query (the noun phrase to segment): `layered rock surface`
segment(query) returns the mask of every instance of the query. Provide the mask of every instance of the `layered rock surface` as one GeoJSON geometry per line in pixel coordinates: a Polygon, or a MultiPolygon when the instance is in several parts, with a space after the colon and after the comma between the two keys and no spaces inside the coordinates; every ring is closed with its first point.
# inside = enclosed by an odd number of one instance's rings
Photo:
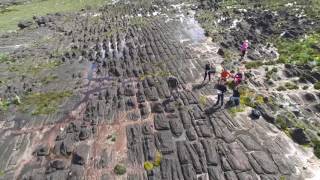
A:
{"type": "MultiPolygon", "coordinates": [[[[209,61],[220,63],[224,60],[218,54],[219,46],[206,38],[203,30],[193,17],[192,6],[187,4],[173,4],[169,1],[157,1],[152,5],[142,3],[136,0],[130,3],[121,2],[101,8],[98,13],[84,11],[76,16],[70,15],[72,26],[62,26],[59,17],[48,27],[38,27],[55,32],[59,31],[61,43],[72,48],[56,57],[63,62],[64,68],[73,76],[69,83],[57,85],[74,87],[77,97],[67,107],[74,107],[51,116],[29,117],[21,115],[4,116],[5,121],[1,121],[0,140],[0,150],[1,158],[0,167],[5,173],[0,179],[138,179],[199,180],[206,179],[215,180],[278,179],[282,177],[289,179],[303,179],[308,172],[301,172],[304,161],[291,151],[295,146],[293,142],[263,118],[253,121],[245,115],[234,117],[230,116],[226,110],[213,108],[214,83],[198,84],[202,79],[204,65],[209,61]],[[155,161],[157,152],[162,156],[160,166],[147,171],[142,167],[146,161],[155,161]],[[114,166],[120,163],[125,164],[128,173],[118,177],[113,171],[114,166]],[[208,98],[205,107],[200,99],[204,96],[208,98]],[[77,79],[81,84],[73,84],[77,79]]],[[[313,96],[305,95],[306,100],[315,100],[313,96]]],[[[304,150],[297,148],[299,152],[304,150]]]]}

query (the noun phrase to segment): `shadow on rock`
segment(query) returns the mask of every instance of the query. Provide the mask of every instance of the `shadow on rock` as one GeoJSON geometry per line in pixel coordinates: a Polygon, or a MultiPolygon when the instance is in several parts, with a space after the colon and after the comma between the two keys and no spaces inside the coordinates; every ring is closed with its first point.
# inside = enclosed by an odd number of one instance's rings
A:
{"type": "Polygon", "coordinates": [[[220,107],[222,106],[214,106],[209,108],[208,108],[204,110],[205,114],[209,115],[213,114],[222,108],[220,107]]]}
{"type": "Polygon", "coordinates": [[[206,82],[201,82],[203,83],[193,85],[192,90],[198,90],[204,87],[208,84],[208,82],[204,83],[206,82]]]}

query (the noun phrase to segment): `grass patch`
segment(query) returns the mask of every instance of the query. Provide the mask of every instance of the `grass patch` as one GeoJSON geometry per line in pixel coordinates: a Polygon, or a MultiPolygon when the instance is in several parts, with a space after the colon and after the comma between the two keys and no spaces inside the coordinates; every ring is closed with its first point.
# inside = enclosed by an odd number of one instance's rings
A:
{"type": "Polygon", "coordinates": [[[41,83],[44,85],[46,85],[57,80],[59,78],[55,75],[50,75],[48,76],[47,76],[41,79],[41,83]]]}
{"type": "Polygon", "coordinates": [[[10,101],[9,101],[6,99],[1,99],[0,102],[0,111],[5,112],[8,110],[10,105],[10,101]]]}
{"type": "Polygon", "coordinates": [[[208,100],[206,96],[200,95],[199,100],[199,102],[200,106],[204,107],[208,104],[207,103],[208,100]]]}
{"type": "Polygon", "coordinates": [[[158,151],[156,151],[155,158],[155,160],[153,162],[149,161],[144,162],[144,169],[148,171],[150,171],[154,169],[155,167],[159,167],[161,163],[162,158],[162,154],[158,151]]]}
{"type": "Polygon", "coordinates": [[[149,23],[147,19],[148,18],[142,17],[134,17],[130,19],[130,25],[132,26],[141,27],[139,28],[144,27],[145,27],[149,25],[149,23]]]}
{"type": "Polygon", "coordinates": [[[0,19],[0,33],[9,30],[16,30],[18,22],[26,19],[30,19],[34,16],[44,15],[48,13],[64,12],[68,12],[77,11],[88,6],[93,7],[97,7],[102,5],[106,3],[106,0],[69,0],[65,1],[57,0],[32,0],[32,2],[19,5],[14,5],[1,10],[0,13],[1,14],[0,19]]]}
{"type": "Polygon", "coordinates": [[[269,71],[270,70],[267,70],[266,77],[268,79],[274,78],[273,77],[273,75],[278,72],[278,69],[275,67],[273,68],[269,71]]]}
{"type": "Polygon", "coordinates": [[[245,107],[243,105],[239,105],[239,106],[232,107],[228,109],[228,112],[234,117],[237,113],[244,112],[245,111],[245,107]]]}
{"type": "Polygon", "coordinates": [[[276,44],[280,54],[279,61],[280,63],[293,64],[302,65],[308,63],[313,63],[318,66],[320,65],[320,34],[315,33],[315,34],[310,35],[306,38],[295,40],[289,40],[279,39],[276,44]]]}
{"type": "Polygon", "coordinates": [[[61,65],[63,63],[60,61],[56,60],[44,62],[34,63],[32,59],[27,59],[29,60],[25,60],[20,64],[21,63],[16,63],[9,66],[8,71],[11,72],[16,73],[20,75],[32,75],[34,76],[40,73],[41,71],[49,69],[53,69],[61,65]]]}
{"type": "Polygon", "coordinates": [[[283,116],[279,116],[279,114],[276,119],[276,123],[281,130],[287,130],[288,126],[286,120],[283,116]]]}
{"type": "Polygon", "coordinates": [[[126,173],[126,167],[125,166],[121,164],[117,164],[114,169],[114,173],[118,175],[122,175],[126,173]]]}
{"type": "Polygon", "coordinates": [[[148,161],[147,161],[145,162],[144,163],[144,169],[148,171],[154,170],[153,169],[154,167],[152,162],[148,161]]]}
{"type": "Polygon", "coordinates": [[[284,86],[280,86],[275,90],[280,91],[286,91],[286,88],[284,86]]]}
{"type": "Polygon", "coordinates": [[[320,141],[317,140],[313,142],[314,146],[314,152],[315,156],[319,158],[320,160],[320,141]]]}
{"type": "Polygon", "coordinates": [[[246,87],[241,87],[240,89],[239,87],[240,97],[240,104],[243,105],[248,106],[254,108],[258,105],[261,105],[265,103],[264,100],[264,96],[260,94],[258,94],[253,90],[246,87]]]}
{"type": "Polygon", "coordinates": [[[299,88],[296,84],[289,82],[285,83],[286,90],[287,89],[292,90],[299,89],[299,88]]]}
{"type": "Polygon", "coordinates": [[[313,87],[317,90],[320,90],[320,81],[319,81],[313,85],[315,86],[313,87]]]}
{"type": "Polygon", "coordinates": [[[246,68],[249,69],[255,69],[265,64],[261,61],[253,61],[251,62],[247,62],[245,65],[246,68]]]}
{"type": "Polygon", "coordinates": [[[8,54],[0,53],[0,63],[12,62],[10,61],[12,61],[10,57],[9,58],[8,54]]]}
{"type": "Polygon", "coordinates": [[[37,93],[33,93],[29,94],[21,100],[21,105],[19,106],[21,110],[25,112],[27,111],[31,111],[33,116],[34,115],[46,115],[54,113],[57,111],[59,106],[65,98],[72,96],[72,92],[68,91],[63,91],[59,92],[57,91],[53,91],[55,92],[37,93]]]}

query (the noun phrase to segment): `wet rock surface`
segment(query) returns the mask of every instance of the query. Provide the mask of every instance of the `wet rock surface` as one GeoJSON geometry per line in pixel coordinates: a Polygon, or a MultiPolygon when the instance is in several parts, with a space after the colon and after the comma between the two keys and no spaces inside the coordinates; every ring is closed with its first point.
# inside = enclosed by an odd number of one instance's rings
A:
{"type": "MultiPolygon", "coordinates": [[[[62,63],[56,70],[59,81],[41,90],[42,84],[35,82],[29,76],[22,80],[25,85],[18,86],[16,82],[12,86],[0,90],[21,95],[27,91],[47,90],[53,87],[57,90],[72,88],[75,96],[60,106],[62,110],[50,115],[36,116],[14,113],[3,115],[0,125],[0,152],[2,159],[0,167],[5,173],[4,179],[128,179],[132,180],[159,179],[185,180],[204,179],[232,180],[237,179],[278,179],[283,176],[287,179],[301,179],[303,175],[295,170],[302,168],[301,161],[287,149],[294,143],[268,122],[275,122],[271,107],[261,107],[259,116],[252,120],[248,116],[232,117],[226,109],[206,110],[214,105],[211,97],[216,95],[213,82],[199,88],[189,88],[198,85],[199,79],[203,79],[203,69],[208,60],[212,60],[216,63],[222,63],[225,53],[219,45],[207,39],[202,28],[195,20],[192,12],[193,6],[170,1],[156,1],[150,6],[137,1],[127,2],[121,1],[115,4],[106,6],[94,12],[86,11],[76,14],[64,15],[56,14],[34,18],[38,31],[44,31],[55,38],[53,42],[47,41],[37,49],[23,48],[18,50],[12,55],[17,58],[27,56],[52,57],[62,63]],[[161,154],[161,163],[149,171],[143,168],[145,161],[154,162],[157,158],[157,154],[161,154]],[[117,176],[112,169],[119,163],[126,165],[127,172],[124,176],[117,176]],[[205,108],[201,99],[204,95],[208,98],[205,108]],[[52,52],[51,48],[58,49],[52,52]]],[[[257,27],[265,29],[267,35],[272,33],[270,26],[264,23],[263,19],[269,19],[273,22],[275,17],[271,14],[265,13],[252,20],[257,27]]],[[[298,97],[302,102],[319,103],[319,94],[313,93],[298,97]]],[[[297,142],[307,142],[306,133],[296,130],[295,135],[297,142]]],[[[291,68],[287,68],[289,77],[300,76],[291,68]]],[[[216,8],[213,2],[203,6],[207,8],[216,8]]],[[[226,46],[235,46],[234,42],[226,40],[226,46]]],[[[249,55],[253,59],[259,58],[259,53],[249,55]]],[[[317,79],[318,75],[314,74],[307,79],[317,79]]]]}

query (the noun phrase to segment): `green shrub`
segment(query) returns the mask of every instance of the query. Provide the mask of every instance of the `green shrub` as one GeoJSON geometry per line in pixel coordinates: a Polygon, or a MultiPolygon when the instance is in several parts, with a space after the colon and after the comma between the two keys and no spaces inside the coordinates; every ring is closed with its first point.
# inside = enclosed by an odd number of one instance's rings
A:
{"type": "Polygon", "coordinates": [[[203,107],[205,107],[207,103],[207,97],[202,95],[200,95],[199,100],[199,104],[203,107]]]}
{"type": "Polygon", "coordinates": [[[126,167],[125,166],[121,164],[117,164],[114,169],[114,173],[118,175],[122,175],[126,173],[126,167]]]}
{"type": "Polygon", "coordinates": [[[318,43],[320,39],[320,34],[312,34],[305,38],[298,40],[290,40],[278,39],[280,40],[276,43],[280,54],[279,61],[282,63],[296,64],[301,65],[305,64],[309,62],[314,62],[318,65],[320,65],[320,58],[319,54],[320,54],[316,48],[314,48],[318,43]]]}
{"type": "Polygon", "coordinates": [[[289,127],[288,126],[285,118],[281,116],[277,116],[276,120],[276,124],[281,128],[279,129],[285,130],[289,127]]]}
{"type": "Polygon", "coordinates": [[[32,110],[32,115],[44,115],[51,114],[57,111],[58,107],[62,101],[66,98],[71,96],[73,92],[69,91],[60,91],[62,92],[56,91],[52,91],[54,92],[38,93],[32,93],[22,98],[21,102],[22,102],[19,106],[22,111],[25,111],[32,110]]]}
{"type": "Polygon", "coordinates": [[[10,105],[10,102],[8,100],[4,99],[0,100],[0,111],[7,111],[10,105]]]}
{"type": "Polygon", "coordinates": [[[318,141],[315,141],[313,142],[314,146],[314,152],[315,156],[319,158],[320,160],[320,141],[316,140],[318,141]]]}
{"type": "Polygon", "coordinates": [[[243,105],[239,105],[241,106],[232,107],[228,109],[228,112],[233,116],[234,116],[238,113],[240,112],[244,112],[245,110],[243,105]]]}
{"type": "Polygon", "coordinates": [[[0,63],[3,63],[12,61],[8,55],[6,54],[0,53],[0,63]]]}
{"type": "Polygon", "coordinates": [[[248,69],[257,68],[263,65],[263,62],[261,61],[253,61],[251,62],[247,62],[245,65],[246,68],[248,69]]]}
{"type": "Polygon", "coordinates": [[[318,81],[318,82],[314,84],[314,88],[318,90],[320,90],[320,81],[318,81]]]}
{"type": "Polygon", "coordinates": [[[151,162],[149,161],[145,161],[147,162],[144,162],[144,169],[148,171],[149,171],[153,170],[154,166],[155,165],[151,162]]]}
{"type": "Polygon", "coordinates": [[[285,87],[290,90],[299,89],[299,87],[297,85],[293,83],[287,82],[286,84],[285,82],[285,87]]]}
{"type": "Polygon", "coordinates": [[[162,154],[158,151],[157,150],[155,157],[154,163],[152,164],[156,167],[159,167],[161,163],[162,158],[162,154]]]}
{"type": "Polygon", "coordinates": [[[280,86],[275,90],[280,91],[285,91],[287,89],[283,86],[280,86]]]}

